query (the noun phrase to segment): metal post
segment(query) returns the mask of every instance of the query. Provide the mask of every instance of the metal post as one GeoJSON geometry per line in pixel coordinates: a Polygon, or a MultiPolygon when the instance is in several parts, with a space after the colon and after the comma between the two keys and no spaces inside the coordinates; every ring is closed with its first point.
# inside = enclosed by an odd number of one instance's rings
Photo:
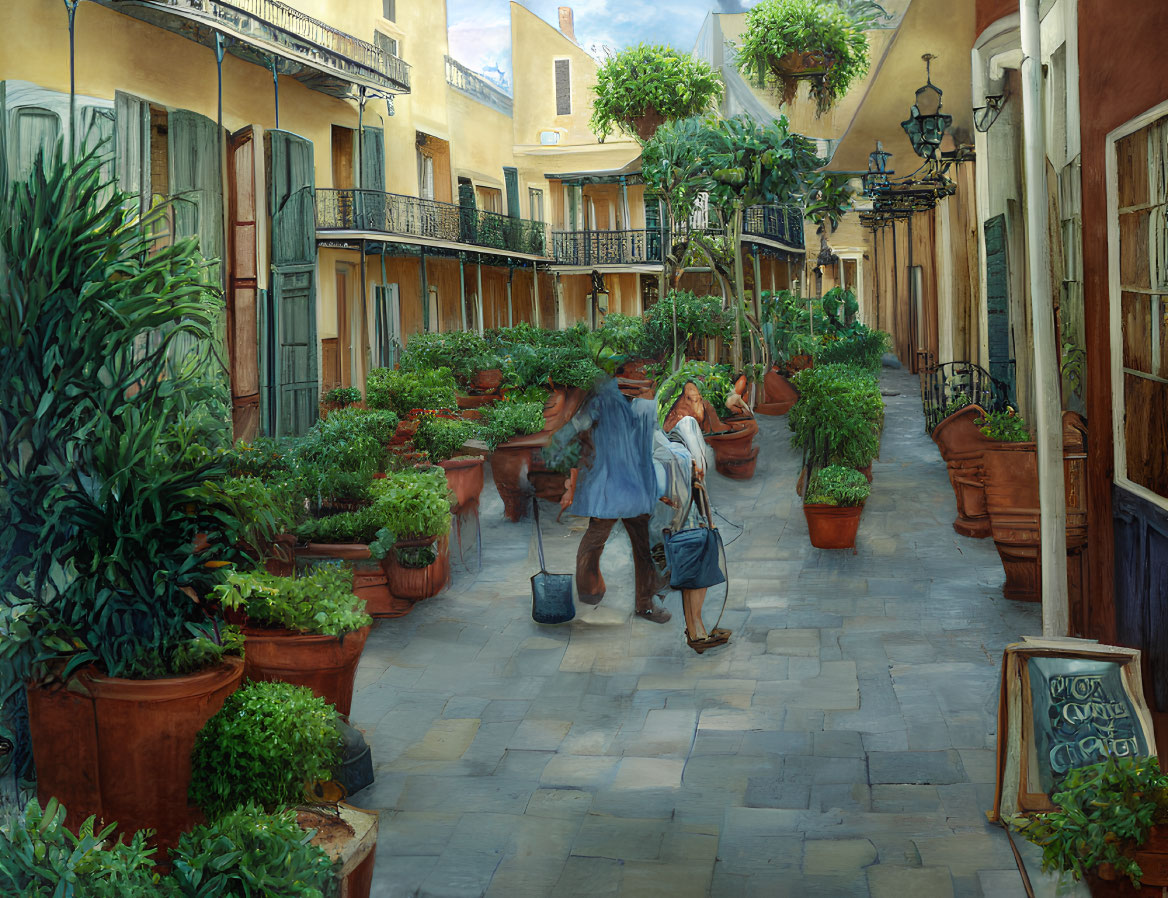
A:
{"type": "Polygon", "coordinates": [[[509,266],[509,271],[508,280],[506,288],[507,310],[507,324],[509,328],[514,325],[513,316],[512,287],[514,271],[514,266],[509,266]]]}
{"type": "Polygon", "coordinates": [[[484,331],[484,309],[485,305],[484,301],[482,283],[481,258],[476,264],[477,297],[476,301],[477,321],[477,329],[479,336],[482,336],[484,331]]]}
{"type": "Polygon", "coordinates": [[[68,125],[70,160],[75,159],[75,134],[76,130],[75,123],[75,38],[74,31],[76,10],[80,0],[64,0],[68,17],[69,43],[70,88],[69,107],[69,121],[68,125]]]}
{"type": "Polygon", "coordinates": [[[533,319],[534,326],[540,327],[539,290],[538,265],[533,261],[533,319]]]}
{"type": "Polygon", "coordinates": [[[363,336],[362,344],[359,348],[361,353],[364,371],[367,376],[371,361],[368,336],[366,330],[368,319],[367,294],[367,276],[366,243],[363,239],[360,243],[360,270],[361,288],[360,292],[361,302],[361,324],[358,330],[363,336]]]}
{"type": "Polygon", "coordinates": [[[1069,619],[1066,556],[1066,517],[1060,387],[1061,383],[1054,326],[1052,289],[1048,265],[1050,248],[1042,94],[1039,0],[1021,0],[1020,32],[1023,55],[1021,67],[1023,112],[1026,225],[1034,355],[1035,416],[1040,508],[1040,539],[1043,636],[1060,637],[1068,635],[1069,619]]]}
{"type": "Polygon", "coordinates": [[[427,273],[427,261],[424,249],[420,251],[420,273],[421,295],[423,318],[423,324],[424,332],[428,333],[431,332],[430,309],[429,305],[427,273]]]}
{"type": "Polygon", "coordinates": [[[356,163],[356,182],[355,187],[359,190],[363,187],[362,174],[363,140],[363,113],[366,101],[365,86],[358,86],[358,102],[359,110],[356,163]]]}
{"type": "Polygon", "coordinates": [[[460,253],[459,260],[460,286],[460,300],[461,328],[463,332],[467,331],[466,299],[465,278],[465,265],[463,256],[460,253]]]}
{"type": "Polygon", "coordinates": [[[274,96],[275,130],[279,130],[279,91],[277,67],[277,58],[273,55],[270,60],[270,66],[272,73],[274,96]]]}

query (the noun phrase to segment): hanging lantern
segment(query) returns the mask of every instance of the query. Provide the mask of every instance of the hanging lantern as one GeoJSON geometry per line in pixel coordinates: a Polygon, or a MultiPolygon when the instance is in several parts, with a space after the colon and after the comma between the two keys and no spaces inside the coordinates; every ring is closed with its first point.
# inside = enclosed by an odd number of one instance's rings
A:
{"type": "Polygon", "coordinates": [[[927,160],[936,160],[940,145],[945,132],[952,122],[952,116],[942,113],[942,91],[931,83],[931,60],[936,57],[931,54],[926,54],[922,57],[926,63],[926,85],[916,90],[915,101],[908,119],[900,124],[908,136],[916,154],[927,160]]]}
{"type": "Polygon", "coordinates": [[[869,154],[868,167],[867,173],[861,176],[863,187],[863,194],[868,197],[876,197],[882,192],[888,190],[890,185],[889,175],[895,173],[887,169],[887,161],[893,154],[883,150],[882,141],[877,141],[877,149],[869,154]]]}

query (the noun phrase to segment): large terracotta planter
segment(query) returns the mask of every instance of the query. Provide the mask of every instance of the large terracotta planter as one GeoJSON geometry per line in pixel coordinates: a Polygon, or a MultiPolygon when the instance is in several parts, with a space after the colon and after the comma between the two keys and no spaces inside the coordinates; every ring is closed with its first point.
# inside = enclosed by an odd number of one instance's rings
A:
{"type": "MultiPolygon", "coordinates": [[[[992,535],[1006,575],[1003,593],[1009,599],[1037,602],[1041,599],[1039,499],[1036,445],[1032,442],[1016,443],[989,441],[982,454],[984,488],[992,535]]],[[[1074,412],[1064,412],[1064,482],[1066,509],[1066,540],[1068,559],[1068,580],[1073,592],[1081,588],[1081,558],[1087,539],[1085,421],[1074,412]]],[[[1081,596],[1072,594],[1070,600],[1073,608],[1080,602],[1081,596]]]]}
{"type": "Polygon", "coordinates": [[[706,441],[715,453],[715,469],[725,476],[737,479],[747,479],[754,474],[754,463],[757,458],[758,450],[752,446],[753,438],[758,432],[758,423],[753,417],[740,419],[728,419],[722,422],[725,431],[704,434],[706,441]]]}
{"type": "Polygon", "coordinates": [[[838,506],[814,504],[803,504],[803,510],[808,526],[811,545],[822,549],[835,549],[854,548],[863,506],[838,506]]]}
{"type": "Polygon", "coordinates": [[[371,628],[367,626],[339,637],[304,633],[282,629],[268,629],[248,626],[244,628],[245,640],[244,679],[255,681],[282,681],[309,687],[314,693],[334,705],[339,713],[346,716],[350,713],[356,668],[371,628]]]}
{"type": "Polygon", "coordinates": [[[368,545],[359,543],[355,544],[311,543],[297,549],[297,562],[311,564],[313,560],[337,560],[345,562],[352,567],[354,576],[354,594],[365,601],[367,612],[375,618],[392,618],[404,616],[412,609],[413,603],[392,593],[387,584],[386,574],[381,562],[371,558],[368,545]]]}
{"type": "Polygon", "coordinates": [[[504,517],[514,522],[521,519],[529,505],[528,472],[542,467],[539,457],[540,452],[548,443],[552,435],[571,419],[586,397],[586,391],[578,389],[558,389],[553,391],[544,409],[545,427],[538,433],[517,437],[497,447],[490,457],[493,480],[504,506],[504,517]]]}
{"type": "Polygon", "coordinates": [[[455,495],[455,511],[460,510],[479,499],[484,483],[484,467],[485,457],[469,456],[439,462],[440,467],[444,469],[448,484],[455,495]]]}
{"type": "Polygon", "coordinates": [[[433,597],[446,588],[450,581],[449,540],[447,534],[439,538],[403,539],[395,543],[395,548],[414,548],[434,544],[437,539],[437,559],[424,568],[407,568],[397,561],[396,551],[389,552],[383,561],[389,588],[395,596],[414,602],[433,597]]]}
{"type": "Polygon", "coordinates": [[[158,831],[153,841],[162,849],[173,847],[182,832],[204,820],[201,813],[187,798],[191,772],[190,759],[197,734],[240,683],[243,673],[243,660],[230,657],[217,666],[188,676],[149,680],[105,677],[92,667],[75,674],[62,689],[29,684],[27,692],[39,798],[42,803],[55,796],[68,810],[67,824],[74,829],[91,814],[107,822],[118,821],[120,833],[149,828],[158,831]]]}
{"type": "Polygon", "coordinates": [[[497,368],[478,371],[471,380],[469,385],[470,389],[480,394],[491,393],[496,391],[501,387],[503,374],[501,369],[497,368]]]}
{"type": "MultiPolygon", "coordinates": [[[[1140,882],[1143,887],[1168,887],[1168,826],[1151,826],[1148,838],[1143,845],[1131,852],[1141,870],[1140,882]]],[[[1118,874],[1109,864],[1103,864],[1092,874],[1088,874],[1087,881],[1093,896],[1115,896],[1145,898],[1159,894],[1155,889],[1135,888],[1127,876],[1118,874]]]]}
{"type": "Polygon", "coordinates": [[[799,395],[786,377],[772,368],[764,376],[761,400],[755,407],[757,413],[769,415],[783,415],[790,411],[798,399],[799,395]]]}
{"type": "Polygon", "coordinates": [[[334,808],[301,808],[297,810],[297,822],[304,830],[316,830],[311,842],[325,851],[333,862],[335,875],[341,885],[333,893],[339,898],[369,898],[375,862],[379,815],[375,812],[358,809],[343,802],[334,808]]]}
{"type": "Polygon", "coordinates": [[[957,506],[957,516],[953,523],[954,530],[962,535],[974,538],[990,537],[991,526],[986,503],[984,485],[982,479],[982,455],[986,446],[995,442],[985,437],[973,422],[985,415],[984,409],[977,405],[969,405],[944,418],[933,430],[932,437],[946,463],[957,506]]]}

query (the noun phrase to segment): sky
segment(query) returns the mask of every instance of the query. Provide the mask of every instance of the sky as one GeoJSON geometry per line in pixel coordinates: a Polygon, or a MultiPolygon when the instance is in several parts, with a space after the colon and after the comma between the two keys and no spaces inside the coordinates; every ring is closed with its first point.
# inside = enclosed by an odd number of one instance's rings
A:
{"type": "MultiPolygon", "coordinates": [[[[692,48],[705,17],[710,11],[743,12],[759,0],[520,0],[521,4],[546,21],[558,27],[558,6],[573,7],[577,43],[594,55],[602,56],[605,45],[615,50],[641,42],[666,43],[686,52],[692,48]]],[[[451,56],[510,90],[510,25],[508,0],[446,0],[451,56]]]]}

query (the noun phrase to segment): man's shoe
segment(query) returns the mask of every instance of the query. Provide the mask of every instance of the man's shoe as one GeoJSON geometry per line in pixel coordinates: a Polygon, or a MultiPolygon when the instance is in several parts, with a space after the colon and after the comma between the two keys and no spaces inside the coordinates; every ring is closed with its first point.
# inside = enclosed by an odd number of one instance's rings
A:
{"type": "Polygon", "coordinates": [[[657,623],[667,623],[671,618],[671,614],[664,607],[658,606],[654,606],[646,609],[637,609],[635,612],[636,616],[657,623]]]}

